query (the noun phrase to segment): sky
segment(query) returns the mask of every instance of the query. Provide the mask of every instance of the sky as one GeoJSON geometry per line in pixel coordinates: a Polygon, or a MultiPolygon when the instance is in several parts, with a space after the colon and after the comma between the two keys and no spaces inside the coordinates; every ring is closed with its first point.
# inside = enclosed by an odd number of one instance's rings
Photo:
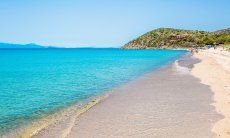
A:
{"type": "Polygon", "coordinates": [[[119,47],[133,39],[149,31],[162,27],[166,27],[212,31],[230,27],[230,0],[0,0],[0,42],[21,44],[34,43],[46,46],[75,47],[119,47]]]}

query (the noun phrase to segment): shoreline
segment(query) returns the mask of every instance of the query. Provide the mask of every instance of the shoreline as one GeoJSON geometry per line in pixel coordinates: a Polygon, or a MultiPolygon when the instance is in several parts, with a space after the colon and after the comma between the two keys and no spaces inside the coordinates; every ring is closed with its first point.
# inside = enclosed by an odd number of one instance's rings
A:
{"type": "MultiPolygon", "coordinates": [[[[54,115],[51,115],[50,120],[47,120],[50,118],[45,118],[36,122],[35,124],[28,127],[18,136],[20,137],[27,138],[36,136],[38,134],[48,127],[54,125],[54,124],[59,122],[63,120],[65,118],[63,117],[68,117],[72,115],[74,116],[73,121],[75,121],[75,118],[79,117],[80,115],[84,113],[91,108],[100,102],[104,100],[107,96],[108,95],[103,95],[105,96],[98,96],[98,97],[91,100],[85,104],[81,107],[73,109],[74,110],[73,112],[75,113],[70,113],[69,114],[68,109],[71,110],[71,107],[70,107],[66,110],[62,111],[60,111],[64,113],[64,115],[60,115],[60,113],[57,118],[56,116],[55,118],[52,116],[54,116],[59,113],[57,113],[54,115]],[[47,121],[49,122],[44,122],[47,121]]],[[[75,105],[73,106],[79,106],[77,105],[79,104],[75,105]]],[[[65,130],[68,131],[70,130],[65,130]]],[[[68,133],[67,131],[66,133],[68,133]]]]}
{"type": "Polygon", "coordinates": [[[35,136],[53,125],[54,125],[61,122],[61,121],[65,120],[70,117],[72,117],[74,120],[80,116],[94,106],[99,103],[106,99],[108,97],[112,90],[111,90],[94,97],[91,97],[85,100],[74,104],[68,107],[61,109],[56,112],[49,114],[39,119],[37,119],[31,122],[30,124],[11,130],[8,132],[2,135],[3,138],[14,137],[26,138],[30,138],[35,136]]]}
{"type": "Polygon", "coordinates": [[[211,105],[212,101],[212,94],[207,86],[199,83],[201,82],[182,69],[189,67],[189,71],[193,65],[186,63],[188,59],[183,59],[186,61],[178,61],[178,64],[184,64],[184,67],[180,68],[175,67],[175,64],[149,73],[114,90],[109,97],[96,104],[89,110],[80,116],[75,118],[74,121],[70,119],[64,120],[53,126],[48,127],[33,137],[35,138],[44,137],[106,137],[113,137],[116,135],[127,137],[134,136],[133,133],[137,136],[155,136],[163,137],[169,135],[177,137],[192,137],[200,136],[213,137],[215,134],[211,131],[212,125],[221,118],[215,111],[213,106],[211,105]],[[176,98],[174,94],[166,92],[166,95],[159,92],[163,89],[171,92],[176,92],[176,98]],[[178,86],[184,89],[191,88],[184,95],[178,86]],[[152,88],[157,88],[156,95],[151,93],[150,94],[152,88]],[[164,82],[165,80],[165,84],[156,83],[150,84],[155,81],[159,82],[158,79],[164,82]],[[166,131],[168,135],[163,134],[159,127],[166,131]],[[146,129],[146,124],[150,127],[149,131],[144,130],[146,129]],[[137,92],[137,89],[141,89],[144,93],[137,92]],[[190,121],[194,121],[198,124],[191,124],[190,121]],[[192,84],[186,82],[186,80],[190,80],[192,84]],[[196,93],[202,97],[195,97],[196,93]],[[190,93],[196,89],[198,92],[190,93]],[[158,101],[162,98],[164,102],[158,101]],[[170,75],[168,80],[166,75],[170,75]],[[205,93],[200,95],[200,91],[205,93]],[[159,123],[159,119],[164,121],[159,123]],[[184,83],[187,87],[180,84],[184,83]],[[197,112],[196,108],[200,108],[201,107],[197,112]],[[186,105],[179,104],[181,102],[186,105]],[[135,126],[135,121],[138,121],[135,126]],[[175,124],[180,123],[180,126],[175,124]],[[192,129],[192,134],[189,133],[192,129]],[[169,88],[165,87],[167,84],[169,88]],[[145,107],[151,108],[149,110],[145,107]],[[175,78],[176,75],[179,78],[175,78]],[[157,106],[163,106],[160,108],[157,106]],[[167,123],[169,126],[165,126],[167,123]],[[172,99],[169,95],[173,97],[172,99]],[[183,116],[187,114],[184,118],[183,116]],[[143,121],[145,122],[138,122],[143,121]]]}
{"type": "Polygon", "coordinates": [[[212,131],[217,134],[217,137],[225,138],[229,138],[230,136],[230,108],[229,110],[230,102],[230,52],[227,51],[223,49],[219,48],[220,49],[215,49],[201,50],[194,54],[194,58],[195,57],[203,61],[197,64],[196,64],[192,71],[192,74],[196,77],[200,79],[203,84],[210,86],[211,91],[212,90],[214,102],[211,104],[215,106],[217,112],[225,117],[223,118],[214,124],[212,131]]]}

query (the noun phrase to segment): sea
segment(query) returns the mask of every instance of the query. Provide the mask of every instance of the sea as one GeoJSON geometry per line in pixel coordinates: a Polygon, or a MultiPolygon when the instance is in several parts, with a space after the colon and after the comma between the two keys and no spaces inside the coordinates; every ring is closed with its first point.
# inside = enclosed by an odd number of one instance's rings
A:
{"type": "Polygon", "coordinates": [[[181,50],[127,50],[112,48],[89,48],[67,49],[57,49],[46,48],[42,49],[0,49],[0,136],[19,127],[30,124],[32,121],[40,119],[45,115],[50,114],[86,100],[91,97],[95,97],[105,92],[122,85],[147,73],[168,65],[187,53],[187,51],[181,50]]]}

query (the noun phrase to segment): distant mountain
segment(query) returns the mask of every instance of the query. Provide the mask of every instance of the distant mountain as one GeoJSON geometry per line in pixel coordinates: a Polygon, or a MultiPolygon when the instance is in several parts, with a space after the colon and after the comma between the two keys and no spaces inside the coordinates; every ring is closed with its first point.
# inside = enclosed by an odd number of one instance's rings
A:
{"type": "Polygon", "coordinates": [[[126,49],[146,49],[157,48],[161,49],[168,48],[188,48],[201,47],[207,45],[217,45],[230,43],[230,34],[213,32],[202,31],[194,30],[187,30],[168,28],[161,28],[154,30],[147,33],[129,42],[121,48],[126,49]]]}
{"type": "Polygon", "coordinates": [[[29,44],[16,44],[4,43],[0,43],[0,49],[9,49],[7,48],[11,49],[10,48],[20,49],[24,49],[39,48],[53,48],[51,47],[41,46],[33,43],[29,44]]]}
{"type": "Polygon", "coordinates": [[[216,31],[216,33],[226,34],[230,34],[230,28],[226,28],[228,29],[224,29],[216,31]]]}

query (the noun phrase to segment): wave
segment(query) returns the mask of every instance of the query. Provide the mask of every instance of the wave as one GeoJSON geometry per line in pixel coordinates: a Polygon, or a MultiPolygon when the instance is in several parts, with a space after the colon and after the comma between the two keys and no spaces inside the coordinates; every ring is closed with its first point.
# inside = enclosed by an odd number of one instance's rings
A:
{"type": "Polygon", "coordinates": [[[174,70],[178,73],[181,74],[189,74],[191,69],[187,67],[182,66],[179,64],[179,60],[176,60],[173,65],[174,70]]]}

